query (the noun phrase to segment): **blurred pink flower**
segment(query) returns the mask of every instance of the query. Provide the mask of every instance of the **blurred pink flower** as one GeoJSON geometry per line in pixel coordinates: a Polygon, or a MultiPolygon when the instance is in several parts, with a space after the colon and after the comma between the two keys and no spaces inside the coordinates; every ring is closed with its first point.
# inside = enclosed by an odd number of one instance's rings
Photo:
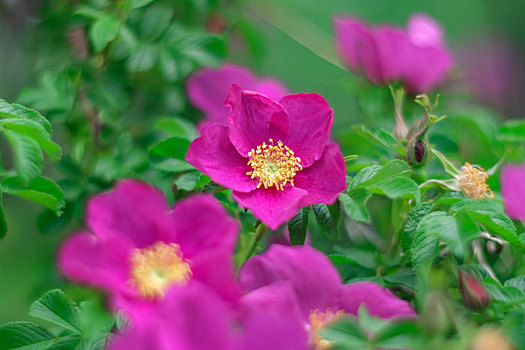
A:
{"type": "Polygon", "coordinates": [[[317,94],[300,94],[284,96],[278,104],[266,96],[255,92],[241,90],[239,86],[233,84],[225,104],[230,108],[230,126],[212,122],[202,129],[201,136],[190,145],[186,160],[217,183],[233,190],[233,196],[240,206],[251,209],[255,216],[271,228],[275,229],[296,214],[299,208],[316,203],[333,203],[345,188],[345,167],[343,158],[337,145],[328,142],[333,120],[333,112],[323,97],[317,94]]]}
{"type": "Polygon", "coordinates": [[[192,104],[201,110],[206,117],[202,123],[213,122],[228,123],[228,110],[223,105],[232,84],[236,84],[241,86],[247,90],[257,91],[273,100],[279,100],[289,93],[286,87],[276,79],[256,77],[249,69],[231,63],[227,63],[218,69],[206,68],[202,69],[189,78],[187,85],[187,91],[188,97],[192,104]]]}
{"type": "Polygon", "coordinates": [[[135,180],[125,180],[120,182],[112,192],[96,195],[88,202],[86,210],[86,225],[90,231],[84,230],[69,237],[61,248],[58,258],[59,270],[68,277],[109,291],[113,308],[125,310],[133,321],[140,322],[172,287],[183,287],[199,281],[216,290],[224,299],[236,303],[241,293],[233,276],[233,268],[230,261],[238,235],[238,225],[212,196],[200,195],[179,201],[173,209],[169,208],[163,193],[152,186],[135,180]]]}
{"type": "Polygon", "coordinates": [[[427,92],[443,81],[452,65],[452,60],[444,44],[442,29],[434,19],[422,14],[415,14],[408,20],[406,32],[399,28],[387,26],[370,27],[360,20],[352,17],[346,16],[336,18],[334,22],[335,32],[335,44],[344,63],[352,70],[364,72],[368,79],[375,84],[386,84],[393,81],[402,81],[408,90],[413,93],[427,92]]]}
{"type": "Polygon", "coordinates": [[[259,309],[239,319],[237,312],[217,296],[209,289],[197,282],[187,288],[170,290],[163,303],[157,306],[153,315],[145,322],[135,326],[116,336],[110,345],[109,350],[126,350],[130,349],[143,350],[153,349],[158,350],[247,350],[306,350],[307,339],[304,325],[294,315],[283,313],[273,308],[259,309]]]}
{"type": "Polygon", "coordinates": [[[525,163],[517,166],[515,165],[507,165],[503,167],[500,178],[501,186],[501,194],[506,214],[513,219],[525,221],[525,163]]]}
{"type": "Polygon", "coordinates": [[[363,304],[370,314],[386,319],[395,318],[414,318],[416,315],[409,303],[398,298],[387,289],[371,282],[359,282],[343,285],[339,274],[326,256],[313,248],[306,246],[289,247],[281,245],[272,245],[266,253],[252,257],[242,268],[240,274],[240,283],[242,288],[248,292],[241,302],[246,310],[272,309],[291,315],[296,314],[303,319],[305,329],[309,330],[310,346],[321,349],[324,341],[318,331],[328,323],[346,315],[357,315],[359,309],[363,304]]]}

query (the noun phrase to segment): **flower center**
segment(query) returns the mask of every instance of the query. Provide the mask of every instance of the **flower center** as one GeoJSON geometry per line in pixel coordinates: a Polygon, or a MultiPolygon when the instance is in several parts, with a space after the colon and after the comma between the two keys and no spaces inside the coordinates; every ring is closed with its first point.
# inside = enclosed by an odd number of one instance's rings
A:
{"type": "Polygon", "coordinates": [[[313,349],[318,350],[327,350],[332,349],[332,343],[322,338],[320,333],[321,329],[330,323],[335,321],[343,317],[345,311],[341,310],[334,312],[329,309],[327,309],[325,313],[315,308],[315,310],[311,311],[309,315],[310,339],[310,345],[313,349]]]}
{"type": "Polygon", "coordinates": [[[163,297],[168,288],[173,284],[186,285],[191,278],[192,274],[189,264],[184,258],[179,246],[173,243],[169,244],[159,241],[148,247],[141,249],[136,249],[133,253],[131,259],[131,285],[145,298],[163,297]]]}
{"type": "Polygon", "coordinates": [[[484,170],[484,169],[476,165],[472,166],[470,163],[465,163],[465,165],[461,167],[460,172],[459,179],[459,183],[463,192],[472,199],[494,198],[494,194],[493,193],[486,182],[489,176],[484,170]]]}
{"type": "Polygon", "coordinates": [[[294,186],[293,179],[298,171],[302,170],[301,159],[295,156],[293,151],[279,140],[276,146],[271,138],[268,143],[264,142],[255,149],[252,149],[249,153],[249,160],[247,164],[252,167],[252,171],[247,172],[246,175],[250,175],[252,179],[258,178],[259,182],[256,188],[260,188],[262,184],[265,189],[274,186],[279,190],[283,190],[285,185],[289,183],[294,186]]]}

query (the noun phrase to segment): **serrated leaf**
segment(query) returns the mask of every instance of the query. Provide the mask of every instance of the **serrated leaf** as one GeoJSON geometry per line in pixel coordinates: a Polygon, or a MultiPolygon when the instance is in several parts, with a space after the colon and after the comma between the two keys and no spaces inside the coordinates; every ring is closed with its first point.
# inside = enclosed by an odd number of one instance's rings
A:
{"type": "Polygon", "coordinates": [[[38,143],[38,144],[49,156],[52,161],[56,161],[60,159],[61,155],[61,147],[51,140],[51,136],[41,124],[35,121],[27,119],[18,119],[12,118],[10,119],[5,119],[0,121],[0,125],[6,129],[14,131],[19,134],[27,136],[31,138],[38,143]]]}
{"type": "Polygon", "coordinates": [[[39,123],[47,132],[47,133],[51,134],[52,130],[50,122],[37,111],[15,103],[11,104],[4,100],[0,98],[0,118],[20,118],[30,120],[39,123]]]}
{"type": "Polygon", "coordinates": [[[360,182],[359,185],[361,187],[368,187],[376,184],[385,179],[407,173],[411,171],[411,168],[408,163],[402,160],[397,159],[391,161],[387,163],[379,169],[371,176],[365,181],[360,182]]]}
{"type": "Polygon", "coordinates": [[[106,15],[97,19],[97,20],[91,27],[89,33],[90,38],[93,44],[93,46],[96,52],[100,52],[104,50],[108,44],[116,38],[118,34],[119,30],[120,22],[116,19],[106,15]]]}
{"type": "Polygon", "coordinates": [[[30,137],[8,130],[3,130],[13,148],[16,166],[18,173],[23,180],[27,182],[41,174],[43,170],[44,162],[43,155],[37,142],[30,137]]]}
{"type": "Polygon", "coordinates": [[[150,153],[158,156],[178,159],[180,160],[184,160],[190,144],[189,140],[178,137],[173,137],[163,140],[152,146],[149,150],[150,153]]]}
{"type": "Polygon", "coordinates": [[[78,309],[74,303],[65,297],[64,293],[59,288],[48,292],[32,304],[29,311],[29,316],[47,321],[48,321],[62,327],[75,332],[80,332],[78,309]]]}
{"type": "MultiPolygon", "coordinates": [[[[438,245],[438,238],[432,235],[426,234],[426,225],[425,221],[431,219],[426,219],[434,213],[431,213],[423,218],[419,223],[417,228],[415,232],[412,237],[412,242],[410,251],[411,255],[411,259],[414,267],[417,268],[424,262],[428,260],[432,260],[437,256],[439,252],[438,245]]],[[[442,215],[438,213],[437,215],[442,215]]]]}
{"type": "Polygon", "coordinates": [[[82,338],[80,334],[71,334],[73,335],[68,335],[64,337],[57,338],[55,341],[47,350],[83,350],[85,349],[81,348],[78,347],[82,340],[82,338]]]}
{"type": "Polygon", "coordinates": [[[48,348],[54,341],[54,335],[47,330],[31,322],[11,322],[0,327],[0,350],[43,350],[48,348]]]}
{"type": "Polygon", "coordinates": [[[519,276],[508,280],[504,282],[504,286],[507,287],[513,287],[518,289],[525,293],[525,276],[519,276]]]}
{"type": "Polygon", "coordinates": [[[338,225],[340,214],[340,206],[338,201],[333,205],[329,206],[325,204],[316,204],[312,206],[317,222],[322,233],[330,239],[335,239],[339,238],[339,232],[338,225]]]}
{"type": "Polygon", "coordinates": [[[294,218],[291,219],[288,223],[288,228],[290,240],[293,245],[303,245],[305,241],[306,237],[308,220],[310,209],[309,205],[300,209],[294,218]]]}
{"type": "Polygon", "coordinates": [[[432,203],[428,202],[423,202],[415,206],[410,212],[401,235],[401,246],[404,252],[408,252],[410,250],[412,243],[412,239],[419,224],[423,217],[429,213],[432,207],[432,203]]]}
{"type": "Polygon", "coordinates": [[[343,208],[348,216],[354,220],[358,222],[369,222],[369,214],[366,205],[367,200],[371,197],[371,193],[367,190],[363,188],[358,188],[344,193],[340,193],[339,200],[343,206],[343,208]]]}
{"type": "Polygon", "coordinates": [[[487,230],[500,236],[514,246],[521,247],[523,246],[517,235],[515,226],[511,219],[505,214],[502,206],[493,200],[487,199],[480,200],[467,200],[457,203],[451,207],[451,212],[464,211],[475,221],[484,226],[487,230]]]}
{"type": "Polygon", "coordinates": [[[54,181],[43,177],[37,177],[25,184],[21,177],[15,176],[3,179],[0,183],[0,187],[3,192],[18,196],[38,203],[52,210],[58,215],[65,204],[63,191],[54,181]]]}
{"type": "Polygon", "coordinates": [[[448,215],[444,212],[438,212],[434,212],[424,217],[420,222],[416,231],[416,235],[421,235],[434,236],[445,242],[451,251],[457,256],[463,256],[466,243],[462,240],[458,231],[454,217],[448,215]]]}

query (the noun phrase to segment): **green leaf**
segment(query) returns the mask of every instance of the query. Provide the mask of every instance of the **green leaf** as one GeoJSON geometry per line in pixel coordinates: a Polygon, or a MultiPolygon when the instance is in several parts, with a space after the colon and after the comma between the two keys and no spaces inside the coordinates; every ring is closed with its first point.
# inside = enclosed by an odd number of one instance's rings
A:
{"type": "Polygon", "coordinates": [[[116,38],[118,34],[119,30],[120,22],[116,19],[105,15],[97,19],[97,20],[91,27],[89,33],[90,38],[93,44],[94,48],[96,52],[100,52],[104,50],[108,44],[116,38]]]}
{"type": "Polygon", "coordinates": [[[134,52],[129,56],[127,63],[127,67],[130,72],[142,72],[150,70],[155,64],[158,59],[159,53],[158,48],[152,45],[147,44],[143,44],[138,46],[134,52]]]}
{"type": "Polygon", "coordinates": [[[0,98],[0,118],[19,118],[33,121],[39,123],[47,132],[47,133],[51,134],[52,130],[50,122],[37,111],[26,107],[19,104],[11,104],[4,100],[0,98]]]}
{"type": "MultiPolygon", "coordinates": [[[[389,162],[380,168],[381,169],[374,168],[378,170],[371,176],[368,175],[368,179],[364,181],[361,180],[358,185],[361,187],[367,187],[375,185],[381,181],[386,179],[390,177],[394,177],[411,172],[411,168],[406,161],[396,159],[389,162]]],[[[356,186],[355,185],[352,181],[352,185],[356,186]]]]}
{"type": "Polygon", "coordinates": [[[353,319],[349,319],[345,318],[339,321],[331,323],[325,327],[322,328],[320,332],[323,339],[334,343],[336,349],[365,349],[368,342],[366,336],[353,319]]]}
{"type": "Polygon", "coordinates": [[[451,207],[451,212],[463,211],[467,213],[473,220],[484,226],[487,230],[500,236],[513,245],[519,247],[523,246],[517,235],[515,226],[511,219],[505,214],[502,205],[490,199],[483,199],[481,200],[466,200],[457,203],[451,207]]]}
{"type": "Polygon", "coordinates": [[[312,206],[317,222],[322,233],[330,239],[335,239],[339,238],[339,232],[338,225],[340,214],[340,206],[338,201],[333,205],[329,206],[325,204],[316,204],[312,206]]]}
{"type": "Polygon", "coordinates": [[[358,222],[369,222],[369,214],[366,205],[367,200],[371,197],[371,193],[367,190],[363,188],[356,188],[358,189],[351,190],[346,193],[340,193],[339,200],[343,206],[344,210],[349,217],[358,222]]]}
{"type": "Polygon", "coordinates": [[[193,172],[188,172],[183,174],[180,176],[175,180],[175,184],[179,190],[190,191],[194,190],[198,183],[201,176],[201,172],[191,171],[193,172]]]}
{"type": "Polygon", "coordinates": [[[141,35],[145,41],[152,41],[160,36],[168,27],[171,21],[173,14],[172,10],[168,7],[158,5],[160,6],[152,6],[147,9],[143,15],[141,26],[141,35]]]}
{"type": "Polygon", "coordinates": [[[29,315],[32,317],[48,321],[62,327],[75,332],[80,332],[78,309],[74,303],[65,297],[64,293],[59,288],[48,292],[43,296],[32,304],[29,311],[29,315]]]}
{"type": "MultiPolygon", "coordinates": [[[[438,240],[435,236],[427,234],[426,231],[427,225],[431,225],[433,223],[428,224],[425,222],[431,220],[433,213],[431,213],[423,218],[419,223],[417,228],[412,238],[412,242],[410,251],[413,265],[416,269],[424,262],[428,260],[432,260],[437,257],[439,252],[438,245],[438,240]]],[[[434,215],[442,215],[442,211],[434,215]]]]}
{"type": "Polygon", "coordinates": [[[56,338],[55,342],[46,350],[69,350],[73,349],[78,350],[84,350],[85,348],[79,346],[82,340],[82,338],[80,334],[72,334],[64,337],[58,338],[56,338]]]}
{"type": "Polygon", "coordinates": [[[145,6],[153,2],[155,0],[130,0],[131,4],[131,8],[134,9],[140,8],[145,6]]]}
{"type": "Polygon", "coordinates": [[[0,350],[42,350],[47,349],[54,342],[54,335],[45,329],[31,322],[11,322],[0,327],[0,350]]]}
{"type": "Polygon", "coordinates": [[[173,118],[162,118],[157,120],[156,119],[154,126],[156,129],[164,131],[168,133],[172,136],[183,138],[187,138],[187,134],[184,127],[177,119],[173,118]]]}
{"type": "Polygon", "coordinates": [[[11,119],[5,119],[0,121],[0,125],[9,130],[15,131],[16,133],[30,137],[47,153],[52,161],[56,161],[60,159],[61,155],[61,148],[51,140],[51,134],[38,122],[28,119],[17,119],[13,118],[11,119]]]}
{"type": "Polygon", "coordinates": [[[525,121],[521,120],[510,120],[500,127],[497,137],[500,140],[504,142],[521,142],[521,143],[525,142],[525,121]]]}
{"type": "Polygon", "coordinates": [[[170,137],[170,138],[163,140],[152,146],[149,150],[150,154],[152,154],[163,157],[173,158],[181,160],[184,160],[190,144],[189,140],[178,137],[170,137]]]}
{"type": "Polygon", "coordinates": [[[424,217],[419,224],[415,234],[420,235],[435,236],[444,241],[453,253],[457,256],[463,256],[466,243],[461,238],[458,232],[455,219],[444,212],[437,211],[439,212],[434,212],[424,217]]]}
{"type": "Polygon", "coordinates": [[[393,199],[407,197],[414,198],[417,204],[420,200],[420,193],[418,185],[411,179],[406,177],[395,177],[391,178],[388,178],[380,181],[371,186],[367,186],[368,190],[373,193],[385,194],[388,198],[393,199]]]}
{"type": "Polygon", "coordinates": [[[401,235],[401,246],[404,252],[408,252],[411,248],[413,236],[414,235],[419,224],[423,217],[429,213],[432,207],[432,203],[428,202],[424,202],[416,205],[410,212],[401,235]]]}
{"type": "Polygon", "coordinates": [[[43,155],[37,142],[29,136],[24,135],[8,130],[3,130],[13,148],[16,166],[18,173],[23,180],[23,181],[27,182],[41,174],[43,170],[44,162],[43,155]]]}
{"type": "Polygon", "coordinates": [[[15,176],[3,179],[0,183],[0,187],[3,192],[18,196],[38,203],[52,210],[58,215],[65,204],[63,191],[54,181],[43,177],[36,177],[26,184],[21,177],[15,176]]]}
{"type": "Polygon", "coordinates": [[[182,55],[199,65],[206,66],[218,66],[226,56],[227,50],[226,44],[222,37],[216,35],[206,34],[195,34],[197,35],[192,35],[182,40],[178,45],[181,51],[182,55]]]}
{"type": "Polygon", "coordinates": [[[311,208],[308,206],[300,209],[294,218],[291,219],[288,223],[288,228],[290,240],[293,245],[303,245],[305,241],[307,229],[309,213],[311,208]]]}
{"type": "Polygon", "coordinates": [[[504,286],[507,287],[514,287],[520,290],[525,293],[525,276],[519,276],[508,280],[504,282],[504,286]]]}

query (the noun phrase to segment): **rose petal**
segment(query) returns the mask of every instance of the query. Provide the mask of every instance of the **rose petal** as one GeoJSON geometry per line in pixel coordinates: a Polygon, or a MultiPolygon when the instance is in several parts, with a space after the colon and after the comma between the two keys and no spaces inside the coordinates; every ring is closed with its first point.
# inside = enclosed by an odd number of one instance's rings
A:
{"type": "Polygon", "coordinates": [[[240,87],[236,85],[232,85],[227,99],[225,103],[230,109],[229,117],[231,121],[231,125],[229,131],[229,138],[241,155],[247,157],[249,152],[253,149],[272,138],[276,142],[280,140],[286,142],[288,137],[289,127],[288,117],[284,109],[281,105],[265,96],[256,92],[246,91],[241,91],[240,87]]]}
{"type": "Polygon", "coordinates": [[[296,156],[300,156],[302,166],[307,167],[320,158],[325,147],[329,139],[333,121],[333,111],[323,97],[317,94],[309,93],[303,93],[299,94],[286,96],[279,103],[286,109],[291,127],[289,137],[285,144],[294,151],[296,156]]]}
{"type": "Polygon", "coordinates": [[[301,200],[300,207],[320,203],[333,204],[341,192],[345,190],[346,186],[346,181],[345,162],[336,144],[329,144],[326,148],[321,158],[311,166],[298,172],[294,179],[295,187],[307,190],[308,194],[301,200]]]}
{"type": "Polygon", "coordinates": [[[288,281],[292,286],[304,318],[307,319],[311,310],[326,308],[333,296],[341,287],[341,280],[333,265],[325,255],[308,246],[296,247],[289,247],[278,245],[272,245],[266,253],[252,257],[242,267],[240,275],[240,284],[243,289],[250,291],[278,282],[288,281]]]}
{"type": "Polygon", "coordinates": [[[424,14],[414,14],[408,19],[406,30],[411,41],[414,45],[422,47],[429,47],[444,48],[445,46],[443,38],[443,30],[439,23],[434,19],[424,14]]]}
{"type": "Polygon", "coordinates": [[[518,166],[507,165],[503,167],[500,178],[501,188],[501,194],[506,214],[510,217],[517,220],[525,220],[525,164],[518,166]]]}
{"type": "Polygon", "coordinates": [[[93,286],[101,287],[130,294],[136,294],[129,284],[129,259],[133,246],[126,240],[122,240],[111,237],[103,240],[90,233],[84,231],[79,233],[74,234],[66,240],[59,251],[58,258],[58,267],[62,274],[77,281],[87,283],[93,286]]]}
{"type": "Polygon", "coordinates": [[[204,194],[191,197],[177,202],[170,216],[175,228],[174,242],[180,245],[185,256],[192,260],[195,255],[202,254],[213,249],[219,249],[228,252],[232,255],[239,233],[239,227],[237,223],[213,196],[204,194]]]}
{"type": "Polygon", "coordinates": [[[233,191],[233,197],[240,206],[251,210],[255,216],[273,230],[277,229],[281,224],[294,217],[300,207],[300,203],[307,194],[307,191],[287,184],[283,191],[277,190],[274,186],[267,189],[262,188],[246,193],[233,191]]]}
{"type": "Polygon", "coordinates": [[[253,169],[248,165],[248,159],[240,155],[228,138],[228,127],[215,123],[211,123],[202,128],[201,134],[202,136],[193,141],[189,148],[186,158],[188,162],[207,175],[215,182],[228,188],[241,192],[248,192],[256,188],[258,180],[252,178],[245,173],[253,169]]]}
{"type": "Polygon", "coordinates": [[[338,306],[346,312],[356,316],[360,306],[364,304],[370,314],[376,316],[387,319],[390,318],[398,318],[405,317],[412,318],[417,316],[408,302],[399,298],[386,288],[371,282],[357,282],[343,286],[339,299],[338,306]]]}
{"type": "Polygon", "coordinates": [[[171,241],[173,231],[166,219],[169,212],[169,208],[164,195],[160,190],[148,184],[135,180],[127,179],[120,182],[113,191],[94,196],[88,201],[86,211],[86,224],[98,236],[105,238],[114,237],[120,240],[130,240],[138,248],[150,245],[157,241],[171,241]]]}

